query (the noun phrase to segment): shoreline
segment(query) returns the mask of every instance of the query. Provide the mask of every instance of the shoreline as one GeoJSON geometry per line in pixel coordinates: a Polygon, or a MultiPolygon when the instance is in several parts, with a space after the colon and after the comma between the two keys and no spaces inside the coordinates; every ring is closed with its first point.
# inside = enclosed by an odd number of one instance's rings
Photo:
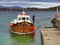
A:
{"type": "MultiPolygon", "coordinates": [[[[1,12],[23,12],[21,11],[0,11],[1,12]]],[[[42,12],[57,12],[55,11],[39,11],[42,12]]],[[[36,11],[25,11],[28,12],[38,12],[36,11]]]]}

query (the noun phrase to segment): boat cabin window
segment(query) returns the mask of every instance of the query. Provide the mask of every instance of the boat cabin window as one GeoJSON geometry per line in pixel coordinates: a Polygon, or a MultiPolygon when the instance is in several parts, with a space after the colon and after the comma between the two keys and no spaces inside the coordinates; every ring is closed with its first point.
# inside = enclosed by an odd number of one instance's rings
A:
{"type": "Polygon", "coordinates": [[[21,20],[21,18],[18,19],[21,20]]]}
{"type": "Polygon", "coordinates": [[[18,19],[21,20],[21,19],[24,20],[29,20],[29,17],[23,17],[18,19]]]}
{"type": "Polygon", "coordinates": [[[25,20],[25,17],[22,17],[22,20],[25,20]]]}
{"type": "Polygon", "coordinates": [[[28,20],[29,20],[28,16],[27,19],[28,20]]]}

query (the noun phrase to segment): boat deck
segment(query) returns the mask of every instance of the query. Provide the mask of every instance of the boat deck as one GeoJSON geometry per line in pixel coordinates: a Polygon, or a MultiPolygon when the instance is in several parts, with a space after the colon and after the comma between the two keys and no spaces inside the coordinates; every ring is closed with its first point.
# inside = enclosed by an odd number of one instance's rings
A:
{"type": "Polygon", "coordinates": [[[60,30],[59,30],[55,28],[50,29],[48,28],[44,28],[46,29],[41,29],[43,40],[44,45],[60,45],[60,30]]]}

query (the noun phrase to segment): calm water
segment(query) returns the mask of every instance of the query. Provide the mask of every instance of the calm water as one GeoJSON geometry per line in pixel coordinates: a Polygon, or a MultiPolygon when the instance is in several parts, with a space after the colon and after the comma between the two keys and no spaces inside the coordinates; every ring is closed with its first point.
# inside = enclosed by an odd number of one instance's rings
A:
{"type": "Polygon", "coordinates": [[[30,15],[32,19],[32,15],[35,15],[36,17],[36,25],[37,29],[36,31],[36,35],[35,39],[36,37],[35,41],[34,38],[32,36],[28,35],[27,36],[23,35],[22,36],[16,35],[11,35],[9,31],[10,31],[9,24],[10,21],[16,18],[17,14],[21,13],[19,12],[0,12],[0,45],[42,45],[41,41],[40,30],[41,25],[43,27],[48,26],[52,26],[51,21],[54,17],[55,12],[48,12],[42,11],[44,12],[40,11],[37,12],[35,11],[31,12],[28,12],[30,15]]]}

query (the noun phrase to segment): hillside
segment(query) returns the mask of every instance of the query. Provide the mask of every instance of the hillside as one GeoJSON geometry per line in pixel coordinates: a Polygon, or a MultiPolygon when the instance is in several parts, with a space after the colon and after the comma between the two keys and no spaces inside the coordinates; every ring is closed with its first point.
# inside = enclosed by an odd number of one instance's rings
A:
{"type": "MultiPolygon", "coordinates": [[[[56,11],[56,8],[58,7],[52,7],[48,8],[39,8],[41,9],[37,8],[27,8],[27,10],[32,11],[56,11]]],[[[60,10],[60,6],[58,6],[59,12],[60,10]]]]}
{"type": "MultiPolygon", "coordinates": [[[[0,6],[0,11],[22,11],[23,9],[22,7],[16,6],[8,7],[0,6]]],[[[56,8],[58,7],[54,7],[46,8],[33,8],[27,7],[29,8],[25,8],[26,11],[56,11],[56,8]]],[[[60,10],[60,6],[58,6],[59,11],[60,10]]]]}

